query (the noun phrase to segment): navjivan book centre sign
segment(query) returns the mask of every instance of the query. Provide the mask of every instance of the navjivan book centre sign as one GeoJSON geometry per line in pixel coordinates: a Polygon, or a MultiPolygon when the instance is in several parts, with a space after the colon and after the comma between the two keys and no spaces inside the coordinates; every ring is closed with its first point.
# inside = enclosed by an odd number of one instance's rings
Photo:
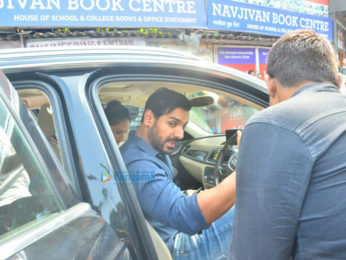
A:
{"type": "Polygon", "coordinates": [[[175,28],[198,28],[245,32],[280,36],[290,31],[298,29],[312,29],[329,40],[333,41],[333,26],[332,19],[266,7],[226,0],[105,0],[0,0],[1,27],[37,27],[41,28],[62,27],[148,27],[175,28]]]}
{"type": "Polygon", "coordinates": [[[223,30],[245,32],[264,34],[269,35],[280,36],[291,31],[299,29],[312,29],[330,41],[333,41],[333,26],[332,19],[328,18],[308,15],[283,10],[230,1],[224,0],[209,0],[207,3],[208,28],[223,30]]]}

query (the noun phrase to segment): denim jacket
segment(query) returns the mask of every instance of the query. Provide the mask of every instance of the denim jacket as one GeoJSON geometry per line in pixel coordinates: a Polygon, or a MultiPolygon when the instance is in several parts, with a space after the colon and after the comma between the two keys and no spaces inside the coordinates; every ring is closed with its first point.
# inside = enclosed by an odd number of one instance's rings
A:
{"type": "Polygon", "coordinates": [[[299,90],[289,99],[258,113],[249,121],[244,130],[241,141],[237,167],[237,185],[235,215],[233,225],[231,252],[232,259],[303,259],[346,259],[346,96],[340,93],[335,86],[320,83],[306,86],[299,90]]]}

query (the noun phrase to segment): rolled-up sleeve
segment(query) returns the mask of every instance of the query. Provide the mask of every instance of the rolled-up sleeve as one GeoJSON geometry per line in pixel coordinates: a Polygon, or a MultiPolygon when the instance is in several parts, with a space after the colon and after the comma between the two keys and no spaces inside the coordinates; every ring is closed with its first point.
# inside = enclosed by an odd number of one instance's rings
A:
{"type": "Polygon", "coordinates": [[[141,178],[134,178],[133,182],[140,204],[145,215],[164,224],[183,232],[191,235],[199,232],[208,226],[198,205],[196,195],[187,197],[182,192],[166,175],[163,169],[161,169],[155,164],[149,161],[141,160],[129,164],[127,167],[130,175],[138,175],[143,177],[141,178]]]}
{"type": "Polygon", "coordinates": [[[302,206],[309,182],[313,161],[310,153],[298,135],[286,129],[266,123],[253,123],[245,127],[242,137],[237,167],[237,184],[235,214],[232,230],[231,259],[289,259],[293,250],[296,232],[302,206]]]}

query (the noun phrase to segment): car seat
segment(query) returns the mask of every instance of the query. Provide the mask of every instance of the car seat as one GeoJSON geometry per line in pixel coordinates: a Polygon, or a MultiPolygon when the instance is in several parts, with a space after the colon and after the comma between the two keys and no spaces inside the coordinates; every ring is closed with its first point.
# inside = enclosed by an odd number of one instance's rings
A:
{"type": "Polygon", "coordinates": [[[169,250],[167,246],[155,229],[152,227],[150,223],[146,220],[146,223],[155,248],[158,258],[159,259],[167,260],[171,260],[172,258],[172,257],[169,250]]]}
{"type": "Polygon", "coordinates": [[[52,113],[51,108],[49,103],[48,103],[41,106],[38,114],[38,118],[37,121],[41,129],[47,138],[50,144],[57,156],[60,161],[62,162],[62,160],[59,145],[56,136],[55,126],[52,113]]]}

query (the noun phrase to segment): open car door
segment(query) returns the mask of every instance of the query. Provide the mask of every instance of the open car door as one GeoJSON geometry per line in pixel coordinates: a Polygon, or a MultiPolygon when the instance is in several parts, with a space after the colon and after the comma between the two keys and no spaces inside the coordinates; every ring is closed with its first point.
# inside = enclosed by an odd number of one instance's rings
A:
{"type": "Polygon", "coordinates": [[[124,241],[120,240],[112,228],[91,207],[88,203],[78,201],[69,185],[69,180],[47,140],[35,121],[34,117],[27,109],[2,71],[0,71],[0,259],[132,259],[130,251],[124,241]]]}

